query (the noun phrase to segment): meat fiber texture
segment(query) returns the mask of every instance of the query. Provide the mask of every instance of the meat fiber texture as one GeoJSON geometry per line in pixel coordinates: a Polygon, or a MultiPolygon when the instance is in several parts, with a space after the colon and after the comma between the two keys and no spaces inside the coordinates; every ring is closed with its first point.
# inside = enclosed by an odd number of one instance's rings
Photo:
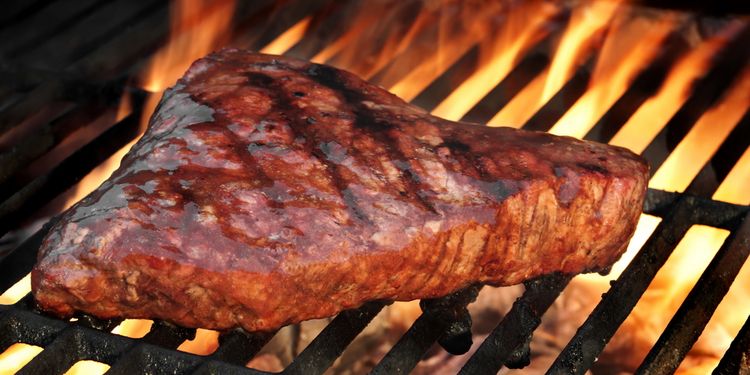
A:
{"type": "Polygon", "coordinates": [[[295,59],[226,48],[195,62],[175,86],[166,91],[144,135],[124,158],[118,170],[94,192],[68,210],[46,236],[31,276],[34,297],[42,308],[63,317],[80,311],[104,318],[120,317],[161,319],[188,327],[265,331],[309,319],[330,316],[372,300],[409,300],[442,296],[475,283],[510,285],[555,272],[574,274],[607,269],[623,252],[636,226],[647,186],[648,165],[627,149],[535,132],[442,120],[347,72],[295,59]]]}

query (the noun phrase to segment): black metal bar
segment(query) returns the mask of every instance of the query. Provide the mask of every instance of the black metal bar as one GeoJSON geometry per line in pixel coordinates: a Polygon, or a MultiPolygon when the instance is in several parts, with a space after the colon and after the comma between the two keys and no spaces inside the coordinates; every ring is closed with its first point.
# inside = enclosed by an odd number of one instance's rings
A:
{"type": "Polygon", "coordinates": [[[666,261],[674,248],[690,227],[699,217],[692,199],[684,196],[676,204],[669,214],[659,225],[640,251],[602,299],[555,361],[547,373],[552,374],[582,374],[590,368],[605,346],[628,315],[647,288],[653,278],[666,261]]]}
{"type": "Polygon", "coordinates": [[[20,370],[16,374],[46,374],[63,373],[79,360],[93,360],[101,362],[109,362],[122,355],[133,344],[134,340],[124,337],[101,332],[93,329],[76,326],[70,326],[62,331],[48,346],[20,370]]]}
{"type": "Polygon", "coordinates": [[[13,147],[0,153],[0,200],[6,199],[14,193],[15,189],[3,185],[7,180],[35,160],[61,143],[63,139],[76,130],[92,122],[108,108],[108,103],[97,101],[82,104],[70,109],[51,121],[35,129],[33,133],[22,139],[13,147]]]}
{"type": "Polygon", "coordinates": [[[219,346],[215,352],[210,357],[211,359],[222,362],[240,365],[244,365],[261,350],[266,343],[273,338],[276,332],[268,332],[248,333],[240,329],[236,329],[226,333],[221,334],[219,338],[219,346]]]}
{"type": "Polygon", "coordinates": [[[22,52],[36,48],[48,39],[57,34],[61,33],[77,24],[82,18],[93,12],[106,2],[99,0],[82,0],[73,2],[67,1],[56,1],[43,8],[39,9],[28,17],[23,23],[14,27],[4,29],[0,34],[0,40],[4,40],[0,49],[6,57],[16,56],[22,52]]]}
{"type": "Polygon", "coordinates": [[[287,0],[276,3],[271,3],[269,12],[263,12],[263,19],[252,17],[238,25],[236,30],[237,36],[231,45],[252,50],[259,50],[265,46],[306,16],[314,13],[332,0],[297,1],[299,0],[287,0]]]}
{"type": "Polygon", "coordinates": [[[464,81],[475,71],[478,66],[479,60],[479,44],[471,48],[461,57],[447,70],[436,79],[434,80],[413,99],[411,103],[430,112],[457,87],[464,81]]]}
{"type": "Polygon", "coordinates": [[[287,374],[321,374],[332,365],[344,350],[381,310],[386,304],[382,302],[370,302],[357,309],[342,312],[332,321],[282,373],[287,374]]]}
{"type": "Polygon", "coordinates": [[[548,131],[571,107],[584,93],[587,89],[591,74],[590,72],[595,60],[595,56],[591,55],[585,64],[579,67],[573,77],[546,103],[523,125],[523,129],[537,131],[548,131]]]}
{"type": "Polygon", "coordinates": [[[357,14],[365,10],[364,3],[358,2],[333,2],[327,4],[313,14],[306,33],[304,37],[287,51],[284,55],[302,59],[310,59],[327,46],[334,42],[354,26],[352,23],[358,19],[357,14]]]}
{"type": "Polygon", "coordinates": [[[203,375],[201,374],[212,375],[218,374],[227,375],[256,375],[273,374],[271,373],[254,369],[242,367],[218,361],[206,361],[194,371],[190,373],[197,375],[203,375]]]}
{"type": "Polygon", "coordinates": [[[688,187],[685,191],[686,193],[705,197],[709,197],[715,192],[719,185],[729,173],[743,154],[750,146],[750,108],[732,131],[722,143],[717,151],[694,178],[688,187]]]}
{"type": "Polygon", "coordinates": [[[571,277],[557,274],[548,276],[526,283],[526,292],[514,304],[511,309],[502,321],[481,344],[475,353],[458,373],[463,375],[474,374],[496,374],[508,360],[517,348],[526,342],[541,322],[541,317],[551,305],[567,285],[571,277]]]}
{"type": "Polygon", "coordinates": [[[150,12],[139,22],[121,30],[118,34],[89,54],[80,58],[66,69],[80,76],[85,76],[91,79],[108,80],[134,72],[138,71],[143,61],[150,59],[151,55],[166,39],[169,32],[169,16],[168,7],[164,6],[150,12]]]}
{"type": "Polygon", "coordinates": [[[712,15],[721,16],[729,14],[750,14],[750,3],[743,0],[726,0],[714,2],[699,0],[636,0],[635,3],[641,5],[658,8],[662,8],[672,10],[681,10],[704,14],[708,14],[712,15]]]}
{"type": "Polygon", "coordinates": [[[10,253],[0,260],[0,269],[4,271],[0,273],[0,291],[5,291],[29,273],[36,261],[38,251],[44,238],[50,229],[59,219],[59,217],[53,217],[40,229],[10,253]]]}
{"type": "Polygon", "coordinates": [[[696,224],[701,224],[726,229],[732,231],[737,227],[737,223],[745,217],[750,210],[750,206],[737,205],[725,202],[712,200],[680,193],[660,191],[662,190],[649,189],[644,204],[643,212],[648,214],[663,217],[669,217],[670,211],[677,201],[683,197],[690,200],[699,214],[696,224]]]}
{"type": "Polygon", "coordinates": [[[750,373],[750,315],[728,349],[725,353],[715,370],[713,372],[714,375],[735,375],[740,374],[745,375],[750,373]]]}
{"type": "Polygon", "coordinates": [[[461,118],[461,121],[478,123],[482,124],[488,121],[503,108],[525,87],[537,76],[540,74],[549,63],[549,56],[542,54],[532,54],[523,59],[518,65],[511,70],[507,76],[461,118]]]}
{"type": "Polygon", "coordinates": [[[721,301],[728,291],[750,253],[750,220],[746,217],[741,227],[730,235],[701,276],[692,290],[673,317],[636,372],[638,374],[671,374],[675,371],[700,335],[721,301]]]}
{"type": "Polygon", "coordinates": [[[68,322],[61,320],[48,318],[27,310],[11,307],[0,313],[0,349],[4,351],[12,344],[21,342],[33,345],[42,346],[46,346],[65,329],[70,326],[68,322]]]}
{"type": "Polygon", "coordinates": [[[91,13],[78,19],[72,27],[62,32],[45,39],[37,48],[23,50],[19,52],[16,61],[29,63],[34,66],[41,66],[53,69],[63,69],[71,62],[71,58],[83,48],[101,43],[105,41],[130,23],[138,22],[138,18],[132,18],[141,14],[145,10],[150,9],[159,4],[154,0],[135,2],[124,0],[105,2],[91,13]]]}
{"type": "Polygon", "coordinates": [[[641,154],[650,162],[652,175],[657,171],[672,151],[688,133],[699,118],[719,100],[741,71],[746,65],[750,59],[750,49],[745,47],[750,44],[750,26],[746,26],[737,37],[730,41],[718,56],[710,71],[695,84],[693,92],[678,111],[667,123],[641,154]]]}
{"type": "Polygon", "coordinates": [[[111,367],[107,373],[111,375],[120,375],[143,374],[164,375],[187,374],[201,364],[204,358],[194,355],[173,350],[163,348],[149,344],[138,344],[119,357],[110,361],[111,367]]]}
{"type": "Polygon", "coordinates": [[[663,43],[664,48],[649,66],[641,72],[633,82],[620,97],[596,123],[585,136],[584,139],[600,142],[608,143],[627,121],[662,85],[669,71],[677,60],[689,49],[682,37],[683,32],[680,28],[679,31],[671,34],[663,43]]]}
{"type": "Polygon", "coordinates": [[[445,334],[450,325],[456,318],[460,318],[456,312],[465,311],[467,305],[475,299],[480,287],[474,286],[453,293],[445,297],[432,300],[423,300],[419,303],[424,312],[370,373],[373,374],[408,374],[417,364],[430,347],[445,334]]]}
{"type": "Polygon", "coordinates": [[[10,198],[0,204],[0,236],[6,233],[9,229],[34,212],[44,204],[76,183],[99,164],[136,137],[139,133],[140,111],[135,111],[119,123],[112,126],[91,142],[77,151],[62,162],[49,173],[35,178],[10,198]]]}
{"type": "Polygon", "coordinates": [[[0,29],[10,27],[27,20],[31,16],[38,12],[54,0],[30,0],[28,1],[21,1],[5,2],[2,15],[0,13],[0,29]]]}

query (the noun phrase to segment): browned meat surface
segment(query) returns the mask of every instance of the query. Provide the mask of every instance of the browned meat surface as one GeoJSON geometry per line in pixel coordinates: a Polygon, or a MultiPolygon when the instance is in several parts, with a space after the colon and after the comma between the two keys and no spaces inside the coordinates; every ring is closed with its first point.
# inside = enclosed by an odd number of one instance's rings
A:
{"type": "Polygon", "coordinates": [[[508,285],[557,271],[570,274],[605,269],[619,258],[635,228],[646,189],[647,164],[625,149],[545,134],[440,120],[345,71],[293,59],[227,49],[196,62],[178,83],[165,93],[146,133],[123,160],[119,169],[97,190],[70,209],[45,239],[32,275],[34,297],[43,308],[66,317],[77,309],[101,317],[159,318],[184,326],[223,329],[240,326],[248,330],[270,330],[292,322],[331,315],[376,299],[406,300],[440,296],[475,282],[508,285]]]}

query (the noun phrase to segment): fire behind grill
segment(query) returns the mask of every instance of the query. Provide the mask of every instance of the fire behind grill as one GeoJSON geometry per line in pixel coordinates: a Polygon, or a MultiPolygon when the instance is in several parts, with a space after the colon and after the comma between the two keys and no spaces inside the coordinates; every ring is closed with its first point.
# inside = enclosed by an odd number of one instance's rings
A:
{"type": "MultiPolygon", "coordinates": [[[[0,130],[16,142],[0,154],[0,236],[9,232],[139,134],[139,122],[145,93],[132,86],[130,79],[166,37],[168,4],[158,1],[49,1],[14,2],[0,18],[0,55],[0,130]],[[114,108],[123,91],[131,97],[135,110],[126,117],[72,147],[53,168],[36,167],[49,155],[80,134],[81,130],[114,108]],[[35,130],[24,134],[24,126],[35,130]]],[[[644,373],[669,373],[675,370],[695,342],[750,253],[750,207],[715,201],[709,198],[750,143],[750,115],[748,111],[683,194],[649,190],[643,212],[663,218],[659,226],[551,366],[549,373],[582,373],[589,370],[688,229],[695,223],[725,229],[731,233],[637,371],[644,373]],[[705,178],[716,173],[718,179],[705,178]]],[[[121,321],[79,316],[75,322],[59,320],[36,311],[30,294],[13,305],[0,306],[0,351],[18,342],[45,348],[20,373],[62,373],[79,360],[94,360],[112,365],[110,373],[260,373],[243,367],[274,335],[250,334],[237,330],[221,334],[217,351],[208,356],[198,356],[174,350],[181,342],[194,336],[196,331],[157,321],[145,337],[134,339],[108,333],[121,321]]],[[[568,276],[552,275],[526,283],[526,291],[463,367],[461,373],[494,373],[503,366],[519,367],[528,361],[528,343],[541,318],[569,282],[568,276]]],[[[440,299],[421,302],[422,315],[373,370],[378,374],[408,373],[437,341],[450,352],[461,353],[467,349],[467,316],[464,308],[477,294],[476,286],[440,299]]],[[[749,60],[750,29],[744,28],[723,51],[710,71],[696,83],[692,94],[643,153],[655,171],[706,110],[714,104],[749,60]]],[[[233,43],[258,50],[305,17],[314,13],[318,30],[325,30],[326,22],[337,22],[346,8],[326,1],[288,1],[281,7],[269,1],[240,5],[232,22],[237,38],[233,43]]],[[[339,314],[283,372],[308,374],[324,372],[388,302],[371,302],[360,308],[339,314]]],[[[645,99],[655,93],[682,46],[676,44],[652,63],[586,135],[585,139],[608,142],[645,99]]],[[[543,39],[518,63],[515,69],[464,116],[463,120],[485,123],[550,63],[542,49],[549,40],[543,39]]],[[[585,90],[591,75],[586,64],[523,127],[548,131],[585,90]]],[[[42,239],[55,218],[17,247],[0,254],[0,290],[7,290],[31,270],[42,239]]],[[[411,101],[429,110],[435,108],[475,66],[480,52],[473,47],[411,101]]],[[[722,375],[748,371],[750,324],[749,318],[714,372],[722,375]]],[[[301,40],[286,53],[309,59],[338,36],[334,34],[301,40]]],[[[370,78],[377,83],[388,79],[391,63],[370,78]]],[[[394,59],[410,59],[408,50],[394,59]]]]}

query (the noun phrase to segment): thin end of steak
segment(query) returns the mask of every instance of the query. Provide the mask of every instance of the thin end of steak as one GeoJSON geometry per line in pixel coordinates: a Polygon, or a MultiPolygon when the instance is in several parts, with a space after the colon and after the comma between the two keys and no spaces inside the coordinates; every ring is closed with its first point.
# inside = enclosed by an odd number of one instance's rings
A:
{"type": "Polygon", "coordinates": [[[184,326],[224,329],[240,326],[248,331],[269,330],[291,323],[332,315],[371,300],[408,300],[440,296],[475,283],[509,285],[554,272],[573,274],[606,269],[621,256],[636,225],[646,190],[648,167],[640,157],[621,148],[547,134],[448,121],[433,116],[342,70],[298,60],[227,49],[195,62],[183,78],[165,93],[146,133],[123,160],[119,169],[98,189],[67,211],[45,239],[32,275],[33,296],[44,309],[66,317],[78,310],[101,317],[156,318],[184,326]]]}

